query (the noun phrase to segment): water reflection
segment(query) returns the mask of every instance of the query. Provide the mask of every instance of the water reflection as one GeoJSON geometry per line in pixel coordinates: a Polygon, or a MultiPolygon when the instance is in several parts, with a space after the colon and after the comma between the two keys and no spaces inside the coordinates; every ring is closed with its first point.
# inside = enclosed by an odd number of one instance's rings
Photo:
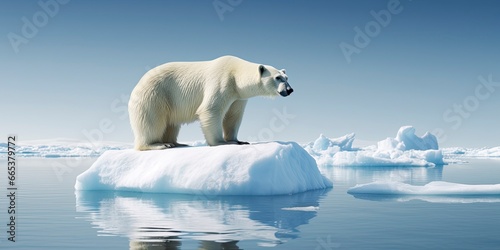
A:
{"type": "Polygon", "coordinates": [[[443,170],[443,166],[427,167],[407,167],[403,166],[397,167],[346,167],[336,166],[322,169],[321,172],[333,181],[334,185],[345,184],[349,186],[353,186],[357,184],[367,183],[375,181],[399,181],[414,185],[423,185],[433,181],[438,181],[442,180],[443,170]]]}
{"type": "Polygon", "coordinates": [[[319,208],[319,201],[330,190],[317,190],[294,195],[282,196],[203,196],[160,194],[152,194],[125,192],[76,191],[76,211],[86,214],[83,218],[90,221],[93,226],[99,229],[98,235],[110,235],[125,236],[130,239],[130,249],[180,249],[184,239],[199,240],[198,249],[238,249],[238,241],[245,240],[252,240],[263,246],[272,246],[283,243],[290,239],[299,237],[300,231],[296,228],[307,223],[318,214],[316,209],[299,209],[303,208],[319,208]]]}

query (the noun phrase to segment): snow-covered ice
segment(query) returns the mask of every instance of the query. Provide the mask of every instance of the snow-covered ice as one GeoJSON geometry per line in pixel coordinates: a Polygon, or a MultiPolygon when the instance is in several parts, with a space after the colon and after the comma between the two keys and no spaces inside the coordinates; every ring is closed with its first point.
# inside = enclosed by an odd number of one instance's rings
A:
{"type": "Polygon", "coordinates": [[[222,195],[271,195],[296,193],[316,189],[321,189],[332,187],[332,182],[321,174],[314,160],[301,146],[294,142],[270,142],[247,145],[229,145],[213,147],[200,147],[178,148],[156,151],[114,150],[104,152],[88,170],[78,176],[75,185],[75,190],[122,190],[131,191],[222,195]]]}
{"type": "Polygon", "coordinates": [[[437,138],[433,135],[427,131],[422,137],[415,136],[415,129],[411,126],[402,126],[399,130],[395,139],[394,140],[397,144],[396,148],[400,148],[403,150],[427,150],[431,149],[438,150],[438,145],[437,138]]]}
{"type": "Polygon", "coordinates": [[[352,144],[354,140],[354,134],[350,134],[336,139],[330,139],[322,135],[314,142],[309,144],[304,147],[316,160],[319,167],[338,166],[431,166],[444,164],[442,151],[438,149],[438,143],[435,136],[427,132],[421,137],[415,135],[415,129],[411,126],[404,126],[399,129],[395,138],[387,138],[377,143],[377,145],[370,146],[360,149],[353,149],[352,144]]]}
{"type": "Polygon", "coordinates": [[[359,184],[349,189],[347,193],[354,194],[372,194],[395,195],[500,195],[500,184],[491,184],[475,185],[463,184],[440,181],[434,181],[422,186],[412,185],[401,182],[391,181],[378,181],[365,184],[359,184]]]}

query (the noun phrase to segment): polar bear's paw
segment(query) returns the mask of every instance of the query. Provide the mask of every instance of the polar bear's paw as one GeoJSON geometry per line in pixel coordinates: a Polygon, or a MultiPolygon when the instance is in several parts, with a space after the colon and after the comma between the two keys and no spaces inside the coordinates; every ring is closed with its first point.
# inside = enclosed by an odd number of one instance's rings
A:
{"type": "Polygon", "coordinates": [[[186,147],[190,146],[186,144],[174,143],[156,143],[148,145],[141,147],[140,151],[141,150],[162,150],[171,148],[182,147],[186,147]]]}
{"type": "Polygon", "coordinates": [[[251,144],[248,142],[236,140],[231,140],[233,141],[227,141],[226,140],[227,144],[242,145],[251,144]]]}

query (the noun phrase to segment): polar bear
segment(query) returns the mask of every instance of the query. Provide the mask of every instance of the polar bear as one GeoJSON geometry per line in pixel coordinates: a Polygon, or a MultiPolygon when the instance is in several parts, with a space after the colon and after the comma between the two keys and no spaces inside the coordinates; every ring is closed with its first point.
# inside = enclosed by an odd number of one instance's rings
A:
{"type": "Polygon", "coordinates": [[[236,139],[247,101],[251,97],[260,96],[288,96],[293,92],[284,69],[278,70],[271,66],[249,62],[234,56],[223,56],[210,61],[190,62],[172,62],[161,65],[148,71],[140,80],[132,92],[128,106],[130,121],[135,139],[135,150],[148,150],[163,149],[186,145],[177,143],[177,138],[181,125],[199,120],[205,138],[208,145],[213,146],[228,144],[249,144],[236,139]]]}

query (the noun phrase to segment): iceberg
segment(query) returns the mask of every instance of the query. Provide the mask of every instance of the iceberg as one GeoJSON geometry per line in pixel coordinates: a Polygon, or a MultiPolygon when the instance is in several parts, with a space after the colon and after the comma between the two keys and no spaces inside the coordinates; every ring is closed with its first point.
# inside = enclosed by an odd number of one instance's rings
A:
{"type": "Polygon", "coordinates": [[[119,150],[111,150],[102,154],[90,168],[77,177],[75,185],[75,190],[112,190],[163,193],[200,194],[209,195],[268,195],[291,194],[317,189],[331,188],[333,183],[320,173],[315,161],[301,146],[294,142],[270,142],[247,145],[228,145],[213,147],[190,147],[151,151],[119,150]]]}
{"type": "Polygon", "coordinates": [[[330,139],[322,135],[313,143],[304,146],[305,150],[315,158],[319,167],[338,166],[427,166],[444,165],[442,150],[439,149],[437,140],[435,136],[427,132],[421,137],[415,135],[415,129],[411,126],[403,126],[399,130],[395,138],[387,138],[379,142],[375,145],[359,149],[352,148],[352,144],[354,140],[354,134],[349,134],[339,138],[334,139],[330,139]]]}
{"type": "Polygon", "coordinates": [[[437,150],[438,146],[437,138],[433,135],[427,131],[422,137],[415,136],[415,129],[411,126],[404,126],[399,129],[395,140],[402,145],[397,145],[404,150],[412,150],[410,149],[419,150],[428,150],[432,149],[437,150]]]}
{"type": "Polygon", "coordinates": [[[393,195],[470,195],[500,195],[500,184],[491,184],[475,185],[463,184],[440,181],[434,181],[422,186],[417,186],[395,181],[378,181],[365,184],[359,184],[349,189],[347,193],[354,194],[370,194],[393,195]]]}
{"type": "Polygon", "coordinates": [[[334,165],[334,158],[336,154],[342,151],[353,151],[352,145],[355,138],[355,134],[351,133],[341,137],[332,139],[327,137],[322,134],[315,141],[304,146],[304,149],[312,156],[313,156],[319,166],[323,166],[334,165]]]}
{"type": "Polygon", "coordinates": [[[337,148],[340,150],[344,151],[348,151],[353,150],[352,145],[355,138],[355,133],[351,133],[335,139],[326,138],[322,133],[319,138],[309,145],[312,149],[317,151],[326,150],[330,148],[337,148]]]}

